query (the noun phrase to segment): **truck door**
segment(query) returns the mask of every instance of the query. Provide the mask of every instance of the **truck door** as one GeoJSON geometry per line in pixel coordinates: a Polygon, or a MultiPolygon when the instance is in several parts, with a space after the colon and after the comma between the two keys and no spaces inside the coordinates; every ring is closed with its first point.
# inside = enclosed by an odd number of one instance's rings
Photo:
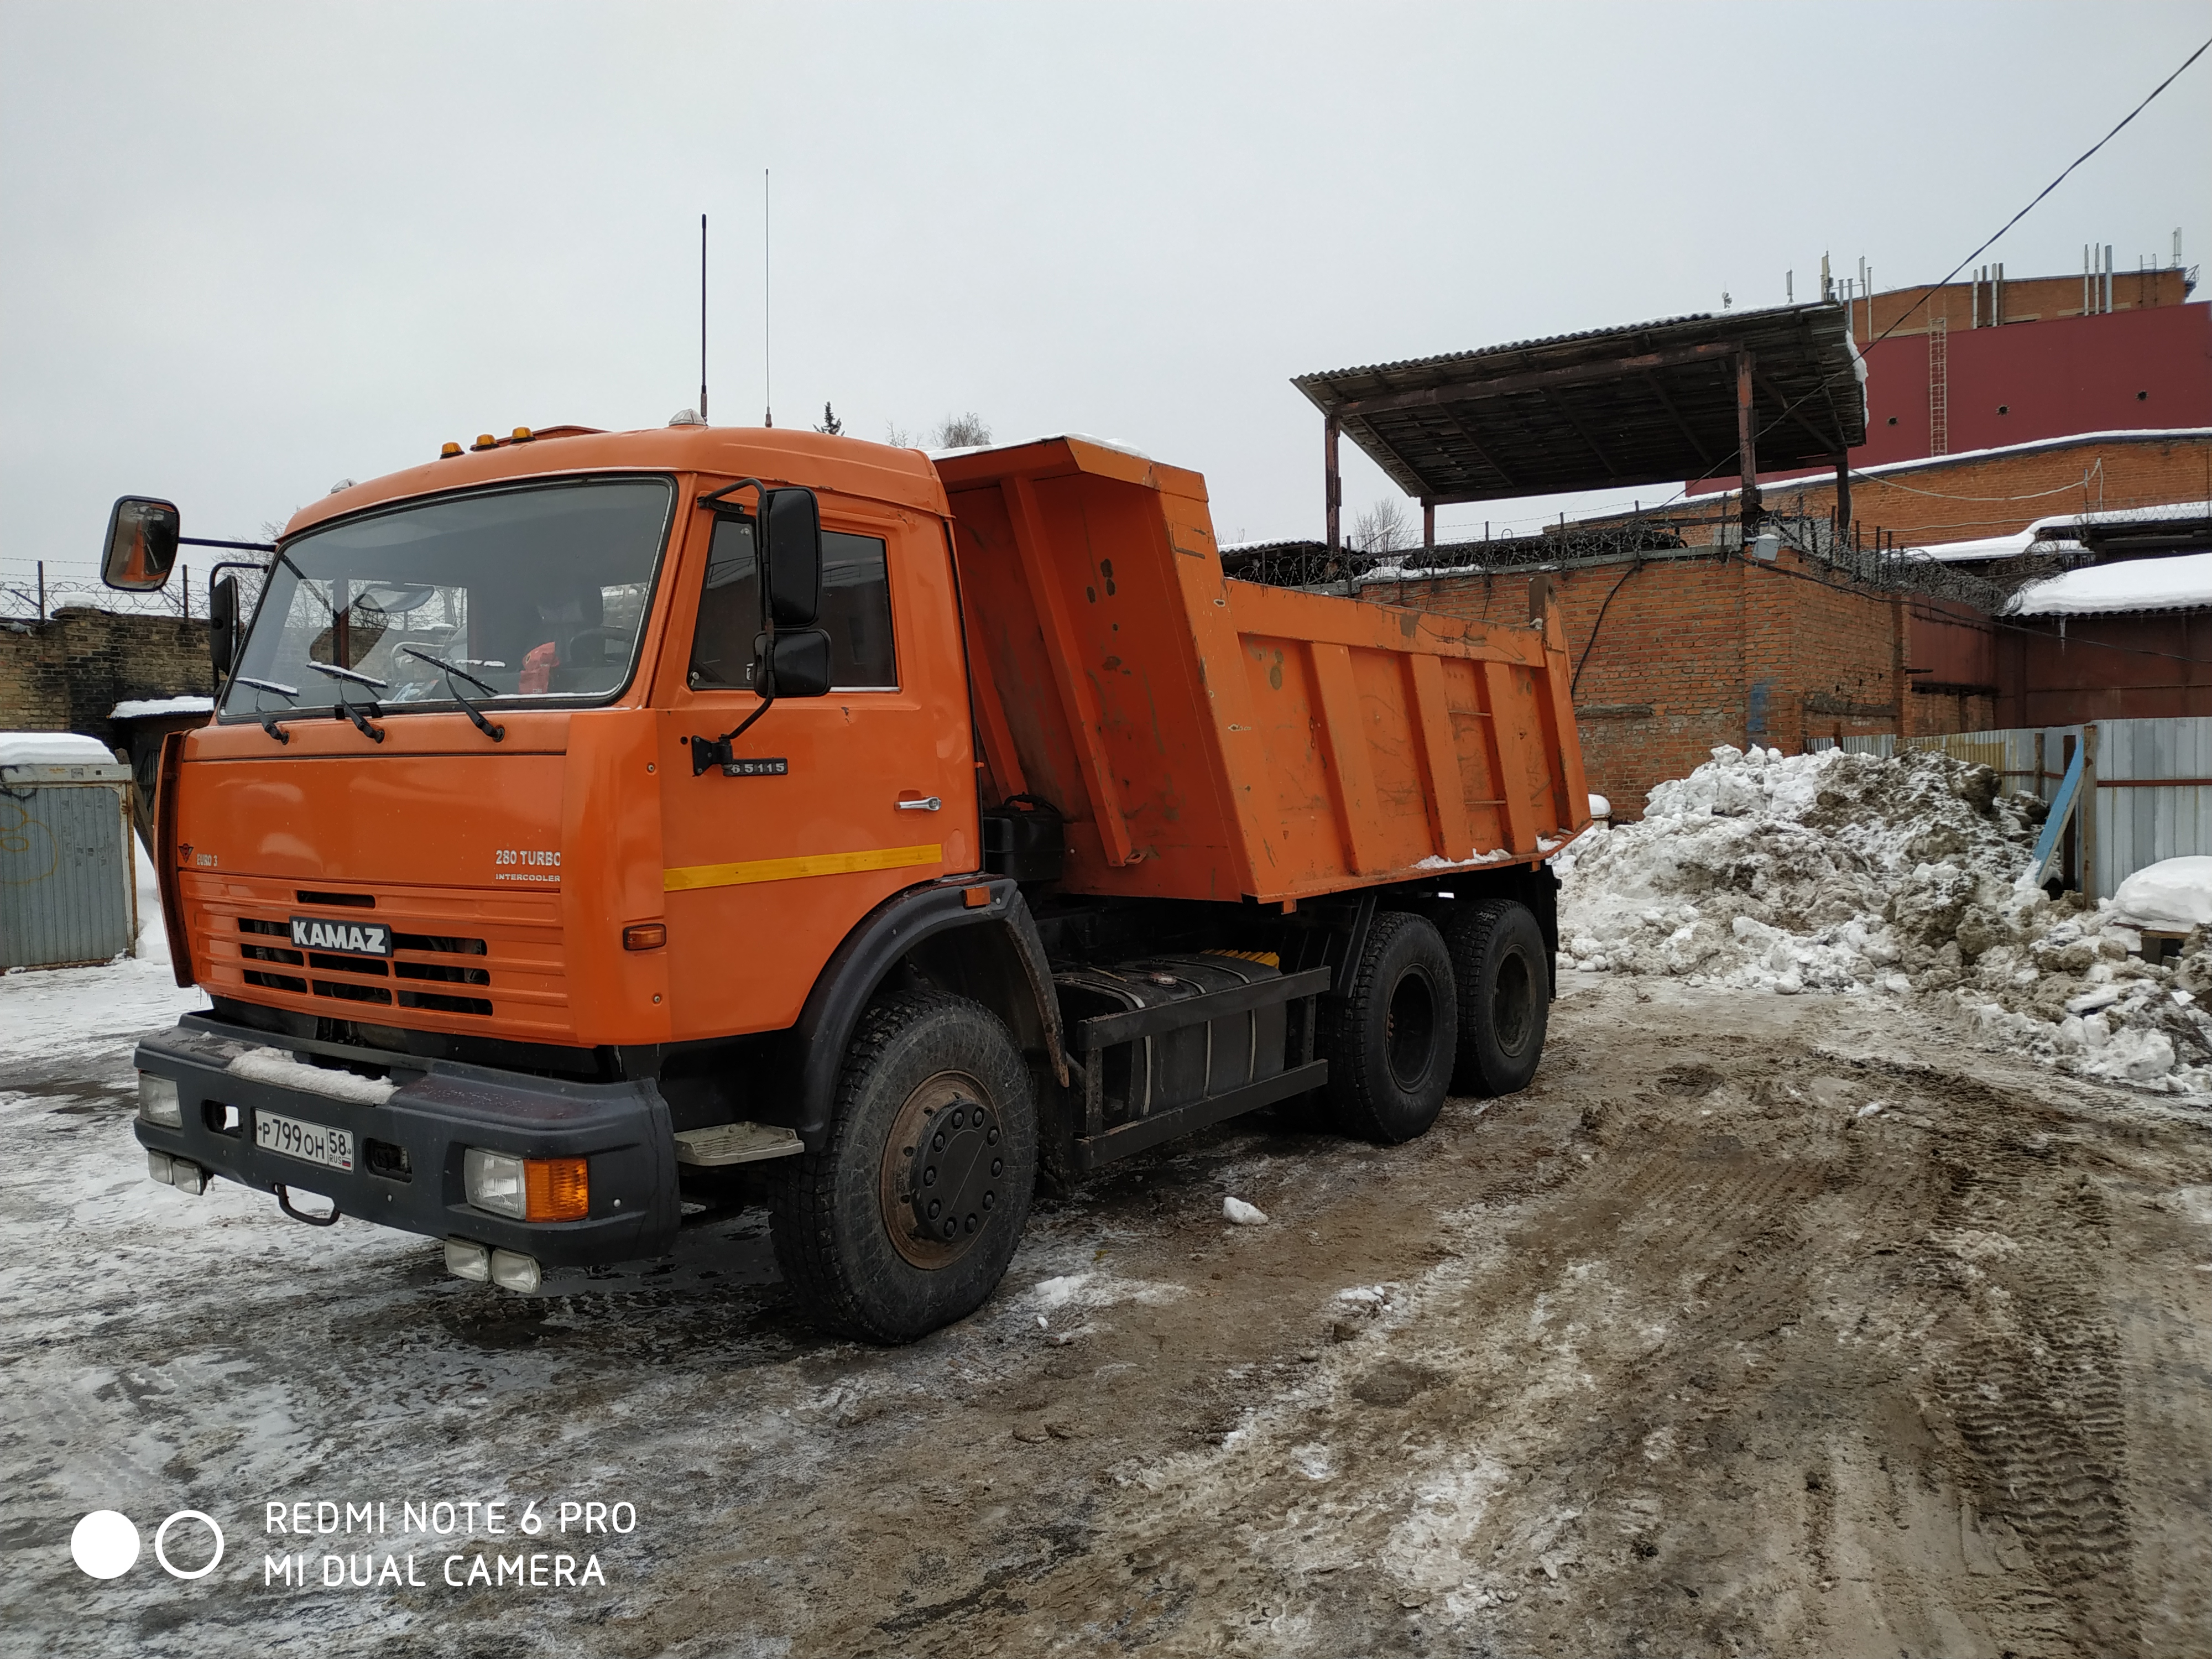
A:
{"type": "Polygon", "coordinates": [[[753,522],[702,515],[691,526],[665,661],[678,672],[659,743],[674,1038],[782,1029],[793,1022],[828,956],[867,910],[896,891],[981,864],[966,683],[943,526],[932,518],[822,495],[825,567],[821,625],[831,635],[834,689],[827,697],[779,701],[737,741],[738,774],[694,774],[690,736],[720,737],[757,709],[755,642],[762,624],[753,522]]]}

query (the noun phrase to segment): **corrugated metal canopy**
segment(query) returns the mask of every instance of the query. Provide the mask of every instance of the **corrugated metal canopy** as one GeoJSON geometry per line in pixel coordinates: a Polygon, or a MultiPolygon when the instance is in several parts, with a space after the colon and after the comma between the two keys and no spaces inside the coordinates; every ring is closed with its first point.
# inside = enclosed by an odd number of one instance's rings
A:
{"type": "Polygon", "coordinates": [[[1737,357],[1747,352],[1753,362],[1756,466],[1763,471],[1831,461],[1865,440],[1863,374],[1844,307],[1832,303],[1674,319],[1415,360],[1303,375],[1292,382],[1409,495],[1434,502],[1460,502],[1734,475],[1741,470],[1737,457],[1737,357]]]}

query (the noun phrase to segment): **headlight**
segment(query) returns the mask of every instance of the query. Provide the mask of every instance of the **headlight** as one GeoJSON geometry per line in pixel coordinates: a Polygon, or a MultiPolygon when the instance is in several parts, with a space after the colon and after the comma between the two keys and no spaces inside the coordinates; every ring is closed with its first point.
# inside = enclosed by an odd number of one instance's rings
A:
{"type": "Polygon", "coordinates": [[[465,1192],[470,1204],[498,1213],[532,1222],[581,1220],[589,1214],[588,1169],[585,1158],[527,1159],[471,1147],[464,1153],[465,1192]]]}
{"type": "Polygon", "coordinates": [[[476,1206],[517,1218],[526,1218],[527,1206],[524,1160],[519,1158],[470,1147],[464,1154],[464,1181],[467,1201],[476,1206]]]}
{"type": "Polygon", "coordinates": [[[181,1105],[178,1087],[173,1080],[141,1071],[138,1074],[139,1109],[141,1117],[149,1123],[176,1128],[182,1127],[181,1105]]]}

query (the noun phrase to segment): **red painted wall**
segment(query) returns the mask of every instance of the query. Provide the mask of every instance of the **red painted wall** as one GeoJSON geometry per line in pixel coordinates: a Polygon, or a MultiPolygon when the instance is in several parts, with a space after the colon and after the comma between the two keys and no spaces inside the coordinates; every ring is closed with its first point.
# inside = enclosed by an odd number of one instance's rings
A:
{"type": "MultiPolygon", "coordinates": [[[[1948,454],[2082,433],[2212,426],[2212,303],[2197,303],[1954,331],[1948,335],[1948,454]]],[[[1930,434],[1927,337],[1917,334],[1894,336],[1868,349],[1869,441],[1850,453],[1854,468],[1928,457],[1930,434]]],[[[1713,479],[1690,487],[1692,495],[1731,489],[1734,480],[1713,479]]],[[[1809,474],[1793,471],[1762,475],[1763,483],[1809,474]]]]}
{"type": "MultiPolygon", "coordinates": [[[[1948,453],[1954,453],[2085,432],[2212,425],[2212,304],[2203,303],[1952,332],[1948,337],[1948,453]]],[[[1856,467],[1929,455],[1928,339],[1923,335],[1883,340],[1868,350],[1869,442],[1850,453],[1856,467]]]]}

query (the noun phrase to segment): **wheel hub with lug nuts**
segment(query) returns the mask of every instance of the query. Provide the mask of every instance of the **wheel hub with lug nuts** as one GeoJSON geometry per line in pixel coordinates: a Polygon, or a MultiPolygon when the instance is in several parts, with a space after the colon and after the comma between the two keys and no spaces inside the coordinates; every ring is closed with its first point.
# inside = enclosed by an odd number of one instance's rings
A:
{"type": "Polygon", "coordinates": [[[918,1090],[903,1108],[884,1152],[884,1219],[898,1253],[917,1266],[939,1268],[959,1258],[986,1229],[1000,1201],[1006,1164],[1002,1124],[970,1079],[939,1076],[918,1090]]]}

